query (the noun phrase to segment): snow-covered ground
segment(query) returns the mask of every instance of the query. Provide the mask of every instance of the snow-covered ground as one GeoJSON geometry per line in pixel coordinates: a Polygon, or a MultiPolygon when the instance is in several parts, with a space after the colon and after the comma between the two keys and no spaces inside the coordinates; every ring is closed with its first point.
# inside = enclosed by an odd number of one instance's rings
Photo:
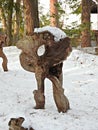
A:
{"type": "Polygon", "coordinates": [[[32,126],[35,130],[98,130],[98,56],[88,54],[78,50],[73,50],[71,54],[64,63],[63,70],[63,86],[65,90],[65,95],[68,97],[70,104],[71,109],[66,113],[58,113],[58,112],[53,99],[52,87],[51,83],[47,78],[45,81],[45,92],[46,102],[45,109],[43,110],[36,110],[34,109],[35,103],[32,92],[37,88],[36,82],[34,74],[26,71],[21,67],[19,59],[20,50],[15,47],[5,47],[4,51],[8,58],[8,65],[9,71],[4,73],[1,64],[2,64],[2,60],[0,57],[0,130],[7,130],[9,129],[8,124],[9,120],[13,117],[14,118],[22,116],[26,119],[25,120],[23,124],[24,127],[28,127],[32,126]]]}

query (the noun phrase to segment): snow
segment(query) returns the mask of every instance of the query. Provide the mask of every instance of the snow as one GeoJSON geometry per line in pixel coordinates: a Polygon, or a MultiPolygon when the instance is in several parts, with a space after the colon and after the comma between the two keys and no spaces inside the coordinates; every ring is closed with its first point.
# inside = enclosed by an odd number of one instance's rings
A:
{"type": "Polygon", "coordinates": [[[52,86],[51,82],[47,79],[45,81],[45,94],[46,100],[45,109],[43,110],[37,110],[33,108],[35,106],[35,102],[33,96],[33,91],[38,88],[37,87],[34,73],[31,73],[26,71],[21,67],[19,59],[19,55],[21,51],[14,46],[10,46],[12,47],[6,47],[5,46],[4,51],[8,58],[8,66],[9,70],[8,72],[4,72],[1,65],[2,64],[2,60],[0,57],[0,130],[9,130],[8,123],[11,117],[12,118],[16,118],[21,116],[25,118],[25,120],[23,124],[24,127],[28,127],[32,126],[35,130],[76,130],[98,130],[98,56],[85,53],[79,50],[73,49],[72,53],[71,54],[64,63],[63,70],[63,84],[65,95],[68,97],[70,104],[71,109],[66,113],[58,113],[56,106],[53,99],[52,86]]]}
{"type": "Polygon", "coordinates": [[[45,45],[41,45],[38,49],[37,52],[38,56],[42,56],[45,52],[45,45]]]}
{"type": "Polygon", "coordinates": [[[40,33],[38,32],[48,31],[54,35],[54,39],[55,41],[59,41],[61,39],[66,37],[66,34],[64,33],[65,32],[60,29],[56,27],[49,26],[45,26],[41,28],[35,28],[34,32],[40,33]]]}

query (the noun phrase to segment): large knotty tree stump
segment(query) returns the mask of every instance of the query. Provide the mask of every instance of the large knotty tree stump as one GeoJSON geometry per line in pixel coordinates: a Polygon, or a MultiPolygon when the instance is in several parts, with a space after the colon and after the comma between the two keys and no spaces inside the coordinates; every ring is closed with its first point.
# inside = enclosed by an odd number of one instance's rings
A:
{"type": "Polygon", "coordinates": [[[52,81],[53,87],[53,94],[55,102],[59,112],[66,112],[69,108],[69,102],[67,98],[64,94],[64,90],[62,87],[62,70],[63,62],[67,57],[71,51],[70,40],[68,37],[63,38],[58,41],[54,41],[54,37],[53,34],[47,31],[43,31],[45,32],[35,33],[31,36],[27,36],[25,37],[17,43],[17,47],[22,50],[21,54],[20,55],[20,62],[22,67],[26,70],[35,73],[35,78],[36,76],[38,90],[36,90],[32,93],[34,93],[34,97],[36,104],[35,108],[38,109],[44,109],[45,105],[44,86],[44,82],[45,78],[47,78],[52,81]],[[42,56],[38,55],[38,50],[40,46],[41,46],[44,45],[45,49],[45,52],[41,55],[42,56]]]}

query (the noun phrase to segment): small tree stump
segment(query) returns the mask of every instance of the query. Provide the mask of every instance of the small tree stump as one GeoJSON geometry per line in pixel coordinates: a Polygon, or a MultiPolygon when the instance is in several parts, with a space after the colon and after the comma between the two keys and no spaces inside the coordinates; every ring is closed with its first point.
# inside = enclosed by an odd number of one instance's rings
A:
{"type": "Polygon", "coordinates": [[[6,56],[3,51],[3,46],[4,46],[6,42],[6,37],[7,39],[6,35],[4,35],[0,34],[0,56],[3,60],[2,65],[4,71],[8,71],[8,69],[7,65],[8,61],[6,56]]]}
{"type": "Polygon", "coordinates": [[[35,130],[31,127],[28,129],[29,128],[25,128],[22,126],[22,122],[23,123],[25,119],[22,117],[18,117],[20,118],[11,118],[9,122],[8,121],[9,130],[35,130]]]}
{"type": "Polygon", "coordinates": [[[20,118],[11,118],[8,124],[9,128],[9,130],[27,130],[29,129],[22,127],[24,126],[21,126],[25,119],[22,117],[18,117],[20,118]]]}
{"type": "Polygon", "coordinates": [[[20,55],[20,62],[22,67],[26,70],[35,73],[35,75],[37,83],[38,90],[36,90],[32,93],[34,93],[34,97],[36,104],[35,108],[38,109],[43,109],[45,108],[45,104],[44,87],[44,82],[45,78],[47,78],[51,80],[53,85],[53,93],[55,102],[59,112],[66,112],[69,108],[69,102],[67,98],[64,94],[64,90],[62,87],[62,82],[63,80],[62,75],[62,71],[63,61],[66,60],[66,59],[72,50],[70,43],[70,39],[67,37],[63,38],[56,42],[55,40],[54,42],[54,35],[47,31],[43,31],[45,32],[35,33],[31,36],[27,36],[25,37],[17,43],[17,47],[22,50],[22,53],[20,55]],[[37,52],[40,46],[42,46],[43,44],[45,48],[45,51],[40,57],[37,52]]]}

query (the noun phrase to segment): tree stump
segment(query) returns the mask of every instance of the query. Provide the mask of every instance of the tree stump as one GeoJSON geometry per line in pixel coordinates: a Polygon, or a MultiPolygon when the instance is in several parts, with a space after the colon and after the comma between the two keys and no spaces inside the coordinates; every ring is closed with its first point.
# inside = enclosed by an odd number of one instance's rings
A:
{"type": "Polygon", "coordinates": [[[8,124],[9,128],[9,130],[28,130],[28,129],[23,127],[22,124],[23,123],[25,119],[22,117],[18,117],[20,118],[11,118],[8,124]]]}
{"type": "Polygon", "coordinates": [[[11,118],[9,122],[8,121],[9,130],[35,130],[31,127],[28,129],[29,128],[24,128],[22,125],[25,119],[23,117],[19,117],[17,118],[11,118]]]}
{"type": "Polygon", "coordinates": [[[7,36],[6,38],[6,35],[0,34],[0,56],[3,60],[2,65],[4,71],[8,71],[8,69],[7,65],[8,61],[6,56],[3,51],[3,46],[5,46],[7,36]]]}
{"type": "Polygon", "coordinates": [[[27,36],[25,37],[17,43],[17,47],[22,50],[21,54],[20,55],[20,62],[22,67],[26,70],[35,73],[35,75],[37,83],[38,90],[36,90],[32,93],[34,93],[34,97],[36,104],[35,108],[38,109],[43,109],[45,108],[45,104],[44,87],[44,82],[45,78],[47,78],[52,81],[53,87],[53,94],[56,105],[59,112],[66,112],[69,108],[69,102],[67,98],[64,94],[64,90],[62,87],[62,82],[63,80],[62,75],[62,71],[63,61],[66,60],[66,59],[72,50],[70,43],[70,39],[67,37],[63,38],[58,41],[56,41],[54,40],[54,36],[51,32],[47,31],[43,31],[45,32],[41,32],[32,34],[32,36],[27,36]],[[43,45],[45,49],[45,51],[40,57],[38,54],[38,50],[40,46],[42,46],[43,45]]]}

